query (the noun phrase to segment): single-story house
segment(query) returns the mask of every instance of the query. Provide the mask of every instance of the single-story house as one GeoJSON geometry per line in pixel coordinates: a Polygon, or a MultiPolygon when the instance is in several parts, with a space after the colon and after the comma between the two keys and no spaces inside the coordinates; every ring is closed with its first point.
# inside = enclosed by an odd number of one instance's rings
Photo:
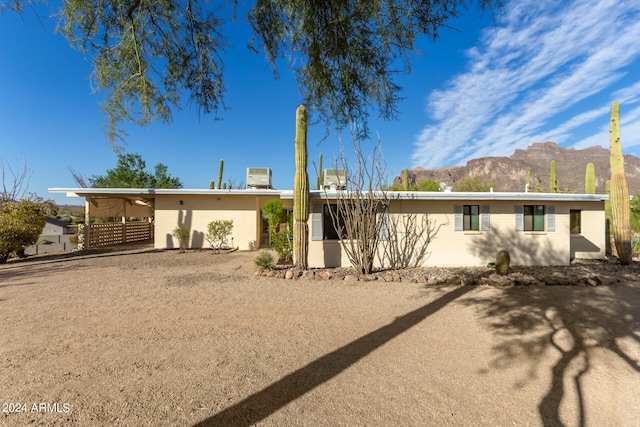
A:
{"type": "MultiPolygon", "coordinates": [[[[493,260],[499,249],[508,249],[513,265],[566,265],[574,258],[601,259],[605,257],[605,216],[604,203],[609,195],[535,193],[530,192],[388,192],[389,203],[388,216],[395,219],[412,215],[416,220],[428,219],[433,231],[422,266],[463,266],[484,265],[493,260]]],[[[268,200],[280,199],[288,210],[293,209],[293,190],[255,189],[214,190],[206,189],[109,189],[84,188],[56,189],[51,192],[64,192],[71,196],[86,197],[86,217],[93,217],[97,206],[152,206],[153,234],[154,248],[169,249],[178,247],[178,243],[172,232],[178,225],[190,231],[190,248],[202,248],[210,246],[205,237],[208,223],[214,220],[232,219],[234,224],[232,236],[233,246],[242,250],[265,247],[268,242],[266,222],[260,210],[268,200]]],[[[341,246],[328,214],[329,205],[334,204],[337,196],[336,190],[310,190],[308,262],[310,267],[349,266],[349,261],[341,246]]],[[[104,209],[100,213],[104,216],[124,215],[121,207],[117,214],[104,209]]]]}

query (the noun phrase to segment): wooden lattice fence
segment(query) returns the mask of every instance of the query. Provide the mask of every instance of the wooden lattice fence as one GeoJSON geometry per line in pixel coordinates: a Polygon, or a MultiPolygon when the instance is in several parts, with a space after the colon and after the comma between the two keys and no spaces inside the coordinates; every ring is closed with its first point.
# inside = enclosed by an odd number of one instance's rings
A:
{"type": "Polygon", "coordinates": [[[107,223],[81,224],[79,227],[78,249],[83,249],[116,245],[140,241],[151,240],[153,237],[153,223],[145,222],[129,222],[125,223],[107,223]]]}

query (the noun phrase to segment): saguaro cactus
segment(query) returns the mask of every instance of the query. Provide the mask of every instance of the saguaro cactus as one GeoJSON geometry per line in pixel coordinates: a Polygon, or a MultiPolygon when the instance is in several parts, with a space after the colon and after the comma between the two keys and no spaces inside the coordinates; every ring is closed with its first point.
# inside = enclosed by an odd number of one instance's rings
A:
{"type": "Polygon", "coordinates": [[[307,114],[304,106],[300,105],[296,111],[295,159],[296,163],[296,168],[294,182],[294,264],[301,269],[308,269],[308,230],[309,202],[309,186],[307,170],[307,163],[308,159],[307,148],[307,114]]]}
{"type": "Polygon", "coordinates": [[[220,189],[221,187],[223,171],[224,163],[223,159],[221,159],[219,165],[219,170],[217,184],[216,189],[220,189]]]}
{"type": "Polygon", "coordinates": [[[209,185],[209,189],[215,189],[215,184],[213,180],[211,180],[209,185]]]}
{"type": "Polygon", "coordinates": [[[550,192],[554,193],[558,193],[558,184],[556,176],[555,160],[551,160],[550,167],[550,182],[549,186],[550,192]]]}
{"type": "Polygon", "coordinates": [[[630,201],[628,185],[624,169],[624,158],[622,154],[619,125],[619,105],[617,101],[612,104],[610,127],[610,156],[611,178],[611,192],[610,197],[611,203],[612,225],[612,231],[617,254],[621,264],[631,264],[632,258],[630,216],[630,201]]]}
{"type": "MultiPolygon", "coordinates": [[[[612,255],[611,240],[611,234],[612,236],[611,229],[611,203],[610,198],[609,200],[605,200],[604,204],[605,212],[605,241],[606,255],[612,255]]],[[[611,181],[607,180],[605,184],[605,191],[610,197],[611,191],[611,181]]]]}
{"type": "Polygon", "coordinates": [[[323,185],[324,178],[323,165],[323,157],[321,152],[319,155],[318,173],[317,180],[317,190],[320,190],[323,185]]]}
{"type": "Polygon", "coordinates": [[[585,178],[585,194],[596,194],[595,171],[595,167],[593,163],[588,163],[586,167],[585,178]]]}
{"type": "Polygon", "coordinates": [[[404,191],[408,191],[409,189],[409,181],[408,170],[406,167],[403,171],[403,189],[404,191]]]}
{"type": "Polygon", "coordinates": [[[531,189],[531,170],[527,171],[525,187],[527,191],[530,191],[531,189]]]}

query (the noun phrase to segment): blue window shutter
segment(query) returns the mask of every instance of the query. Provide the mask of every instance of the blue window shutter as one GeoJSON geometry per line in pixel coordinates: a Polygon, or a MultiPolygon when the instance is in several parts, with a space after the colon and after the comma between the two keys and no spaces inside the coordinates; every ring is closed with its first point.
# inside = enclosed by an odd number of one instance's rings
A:
{"type": "Polygon", "coordinates": [[[463,231],[463,206],[461,205],[454,205],[454,230],[457,231],[463,231]]]}
{"type": "Polygon", "coordinates": [[[514,207],[515,219],[515,231],[524,231],[524,207],[521,205],[515,205],[514,207]]]}
{"type": "Polygon", "coordinates": [[[483,231],[490,231],[490,206],[488,205],[482,205],[480,209],[481,215],[481,219],[480,230],[483,231]]]}
{"type": "Polygon", "coordinates": [[[378,215],[379,226],[379,230],[378,239],[382,241],[389,240],[389,221],[390,221],[388,212],[383,212],[378,215]]]}
{"type": "Polygon", "coordinates": [[[323,240],[323,203],[313,203],[312,206],[311,236],[311,240],[314,241],[323,240]]]}
{"type": "Polygon", "coordinates": [[[556,231],[555,210],[555,206],[546,206],[547,226],[547,231],[550,232],[554,232],[556,231]]]}

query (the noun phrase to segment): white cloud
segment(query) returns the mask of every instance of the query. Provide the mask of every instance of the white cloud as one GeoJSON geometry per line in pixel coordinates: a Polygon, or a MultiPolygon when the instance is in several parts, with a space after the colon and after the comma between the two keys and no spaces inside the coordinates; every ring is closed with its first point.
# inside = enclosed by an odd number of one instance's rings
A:
{"type": "MultiPolygon", "coordinates": [[[[551,140],[562,142],[572,138],[572,132],[589,125],[598,127],[608,110],[602,104],[594,105],[590,97],[615,90],[614,95],[631,103],[638,102],[640,95],[640,81],[635,81],[625,88],[613,88],[632,72],[632,65],[640,55],[640,2],[619,0],[593,1],[579,0],[563,3],[561,8],[554,7],[558,2],[531,1],[516,1],[508,5],[503,26],[486,30],[478,46],[467,52],[468,70],[452,78],[444,88],[433,92],[429,97],[429,112],[435,123],[426,126],[416,138],[413,159],[415,164],[424,167],[436,167],[462,163],[470,158],[491,155],[509,155],[515,148],[523,148],[533,142],[551,140]]],[[[587,143],[586,139],[575,145],[587,143]]]]}

